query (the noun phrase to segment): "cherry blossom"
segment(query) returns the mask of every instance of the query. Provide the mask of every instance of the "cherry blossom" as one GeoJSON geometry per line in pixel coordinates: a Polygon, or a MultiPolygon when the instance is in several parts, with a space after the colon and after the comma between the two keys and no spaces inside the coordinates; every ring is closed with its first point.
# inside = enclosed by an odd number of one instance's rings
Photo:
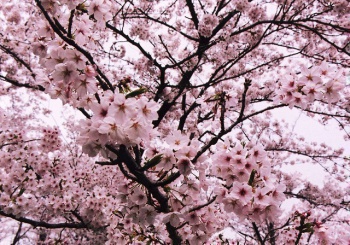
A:
{"type": "Polygon", "coordinates": [[[332,143],[338,135],[349,141],[349,86],[345,83],[349,67],[349,14],[347,0],[332,1],[195,1],[27,0],[0,3],[0,99],[0,240],[14,244],[348,244],[350,240],[349,211],[349,153],[345,140],[332,143]],[[301,120],[293,118],[295,114],[311,120],[309,134],[300,135],[301,120]],[[325,125],[334,129],[334,138],[327,136],[327,129],[318,134],[319,141],[311,139],[311,132],[325,125]],[[325,178],[317,183],[309,177],[307,169],[312,169],[313,176],[321,173],[325,178]],[[59,106],[54,106],[57,102],[63,105],[61,115],[59,106]]]}

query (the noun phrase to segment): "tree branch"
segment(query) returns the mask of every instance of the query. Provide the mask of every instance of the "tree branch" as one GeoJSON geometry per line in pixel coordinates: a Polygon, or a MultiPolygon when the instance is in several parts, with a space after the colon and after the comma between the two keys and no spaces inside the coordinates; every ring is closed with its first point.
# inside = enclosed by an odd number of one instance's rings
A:
{"type": "Polygon", "coordinates": [[[26,223],[31,225],[34,227],[42,227],[50,229],[72,228],[75,229],[88,229],[93,228],[88,226],[86,224],[80,223],[74,223],[76,222],[70,223],[56,223],[54,224],[41,221],[37,221],[23,217],[19,217],[15,215],[11,214],[8,214],[0,210],[0,215],[10,218],[11,218],[20,222],[26,223]]]}
{"type": "Polygon", "coordinates": [[[254,231],[260,244],[260,245],[264,245],[265,243],[262,238],[260,234],[259,230],[255,222],[252,223],[254,231]]]}
{"type": "Polygon", "coordinates": [[[21,83],[16,80],[14,80],[10,78],[0,75],[0,79],[13,85],[17,87],[23,87],[35,90],[44,91],[45,91],[45,88],[43,86],[39,85],[32,85],[28,83],[21,83]]]}
{"type": "Polygon", "coordinates": [[[186,0],[187,5],[189,9],[193,23],[194,23],[196,29],[198,30],[198,25],[199,23],[197,15],[195,11],[194,6],[192,2],[192,0],[186,0]]]}

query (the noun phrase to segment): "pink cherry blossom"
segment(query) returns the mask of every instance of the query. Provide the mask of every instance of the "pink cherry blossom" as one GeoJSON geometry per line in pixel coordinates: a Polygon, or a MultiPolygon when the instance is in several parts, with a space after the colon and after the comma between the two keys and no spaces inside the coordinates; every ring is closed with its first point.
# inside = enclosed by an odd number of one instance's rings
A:
{"type": "Polygon", "coordinates": [[[97,129],[99,133],[103,134],[107,134],[110,138],[112,140],[118,142],[118,141],[121,142],[124,138],[125,137],[124,135],[125,133],[119,122],[119,121],[116,120],[116,118],[110,117],[105,117],[101,123],[98,129],[97,129]]]}
{"type": "Polygon", "coordinates": [[[74,63],[70,61],[64,64],[58,64],[55,66],[55,70],[52,75],[52,76],[55,81],[59,81],[63,80],[66,83],[73,81],[78,76],[78,72],[76,71],[76,67],[74,63]]]}
{"type": "Polygon", "coordinates": [[[349,65],[349,14],[347,0],[325,1],[280,0],[274,1],[186,1],[36,0],[32,1],[1,1],[0,6],[1,33],[0,45],[0,241],[16,244],[306,244],[349,244],[349,154],[346,142],[349,138],[350,89],[346,82],[349,65]]]}
{"type": "Polygon", "coordinates": [[[98,91],[98,89],[96,85],[97,84],[95,80],[84,75],[79,75],[77,79],[74,82],[74,86],[78,96],[81,98],[85,96],[88,93],[92,94],[98,91]]]}
{"type": "Polygon", "coordinates": [[[186,176],[190,174],[192,170],[192,165],[191,161],[187,158],[182,158],[178,160],[176,164],[178,168],[180,173],[186,176]]]}
{"type": "Polygon", "coordinates": [[[131,197],[130,195],[130,200],[136,204],[139,205],[143,205],[147,203],[147,197],[143,191],[139,188],[135,188],[133,191],[131,197]]]}
{"type": "Polygon", "coordinates": [[[244,205],[248,204],[253,196],[252,187],[245,183],[237,182],[235,183],[234,183],[232,187],[232,191],[231,196],[235,198],[241,202],[244,205]]]}
{"type": "Polygon", "coordinates": [[[189,142],[189,139],[184,135],[180,132],[178,131],[174,131],[173,134],[166,137],[166,141],[172,149],[177,150],[181,149],[182,148],[187,146],[189,142]]]}
{"type": "Polygon", "coordinates": [[[97,73],[95,69],[97,68],[93,67],[95,66],[87,65],[84,70],[85,73],[87,77],[93,77],[97,75],[97,73]]]}
{"type": "Polygon", "coordinates": [[[93,14],[95,19],[99,20],[97,21],[102,21],[107,13],[109,12],[110,6],[107,4],[106,4],[104,0],[94,0],[96,1],[91,1],[91,2],[88,8],[89,14],[93,14]]]}

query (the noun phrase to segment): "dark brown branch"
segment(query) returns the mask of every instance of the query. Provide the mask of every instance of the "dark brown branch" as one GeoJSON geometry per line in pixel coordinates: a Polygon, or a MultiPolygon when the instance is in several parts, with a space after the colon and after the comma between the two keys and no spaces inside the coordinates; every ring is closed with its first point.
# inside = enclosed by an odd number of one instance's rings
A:
{"type": "Polygon", "coordinates": [[[19,226],[15,235],[15,237],[14,237],[11,245],[14,245],[20,241],[21,237],[20,233],[21,233],[23,223],[21,222],[20,221],[19,226]]]}
{"type": "Polygon", "coordinates": [[[276,105],[268,107],[265,107],[267,108],[255,112],[244,117],[239,120],[237,120],[229,127],[224,131],[221,131],[215,136],[205,145],[198,151],[196,155],[192,160],[193,163],[195,163],[201,155],[205,153],[210,147],[216,144],[221,137],[232,131],[232,129],[240,123],[252,117],[267,111],[283,107],[287,106],[284,104],[279,104],[281,105],[276,105]]]}
{"type": "Polygon", "coordinates": [[[31,72],[33,77],[35,76],[29,64],[19,57],[15,52],[8,48],[2,45],[0,45],[0,49],[1,49],[6,53],[7,53],[12,56],[15,60],[24,66],[31,72]]]}
{"type": "Polygon", "coordinates": [[[198,30],[198,25],[199,23],[197,15],[195,11],[194,6],[192,2],[192,0],[186,0],[187,5],[189,9],[191,16],[191,18],[194,24],[196,29],[198,30]]]}
{"type": "Polygon", "coordinates": [[[225,4],[225,0],[221,0],[214,9],[213,11],[213,15],[215,12],[215,15],[218,15],[221,10],[225,7],[227,6],[227,4],[231,1],[227,1],[225,4]]]}
{"type": "Polygon", "coordinates": [[[179,177],[180,177],[181,173],[180,175],[180,172],[175,172],[177,173],[173,173],[166,179],[164,181],[158,182],[155,183],[155,186],[159,186],[163,187],[171,183],[179,177]]]}
{"type": "Polygon", "coordinates": [[[252,223],[254,231],[260,244],[260,245],[264,245],[265,243],[261,236],[258,228],[255,222],[252,223]]]}
{"type": "Polygon", "coordinates": [[[242,96],[242,104],[239,116],[237,120],[237,121],[241,121],[244,115],[244,112],[246,104],[246,95],[249,88],[251,84],[251,80],[246,79],[244,85],[244,90],[242,96]]]}
{"type": "Polygon", "coordinates": [[[268,228],[268,234],[264,240],[265,241],[266,239],[267,237],[271,245],[275,245],[276,243],[276,236],[273,222],[269,222],[271,223],[267,224],[268,228]]]}
{"type": "Polygon", "coordinates": [[[299,227],[299,230],[297,238],[295,242],[295,245],[298,245],[300,240],[303,233],[303,228],[305,221],[305,217],[300,217],[301,221],[300,219],[300,226],[297,227],[297,230],[299,227]]]}
{"type": "MultiPolygon", "coordinates": [[[[158,202],[159,206],[158,211],[161,212],[166,213],[170,212],[168,201],[168,197],[161,193],[158,186],[148,178],[145,174],[139,167],[132,155],[130,153],[125,145],[120,145],[118,149],[110,145],[106,145],[107,150],[108,149],[117,155],[117,159],[113,161],[120,162],[119,168],[123,162],[126,165],[131,174],[135,176],[134,181],[135,181],[143,185],[149,192],[158,202]]],[[[182,239],[174,227],[169,223],[167,223],[166,226],[170,238],[173,242],[173,244],[181,244],[182,239]]]]}
{"type": "Polygon", "coordinates": [[[336,158],[341,159],[348,160],[348,158],[339,156],[340,155],[312,155],[307,153],[300,150],[293,150],[285,148],[275,148],[269,147],[271,148],[266,148],[265,151],[271,151],[282,152],[286,152],[294,154],[301,155],[307,157],[308,157],[314,160],[317,158],[322,158],[327,159],[336,158]]]}
{"type": "Polygon", "coordinates": [[[68,32],[67,36],[70,38],[72,38],[72,28],[73,20],[75,12],[75,9],[71,10],[69,21],[68,28],[68,32]]]}
{"type": "Polygon", "coordinates": [[[201,105],[195,102],[189,107],[190,108],[186,111],[187,110],[182,110],[184,111],[182,116],[180,118],[179,123],[178,130],[181,130],[182,131],[185,125],[186,120],[189,115],[193,110],[199,106],[201,105]]]}
{"type": "Polygon", "coordinates": [[[235,11],[237,10],[230,12],[226,17],[221,20],[217,26],[213,29],[212,34],[211,36],[215,36],[235,15],[239,13],[239,11],[235,11]]]}
{"type": "Polygon", "coordinates": [[[58,29],[65,34],[67,34],[67,31],[65,29],[58,20],[54,17],[53,16],[53,21],[58,29]]]}
{"type": "Polygon", "coordinates": [[[71,213],[82,223],[80,224],[86,225],[85,221],[83,219],[79,214],[77,211],[73,210],[71,213]]]}
{"type": "Polygon", "coordinates": [[[278,236],[274,233],[276,233],[276,231],[283,229],[285,227],[289,226],[290,224],[291,218],[289,218],[284,224],[279,227],[276,228],[272,228],[274,227],[273,223],[270,223],[269,227],[268,228],[268,233],[264,239],[264,243],[268,239],[271,245],[274,245],[275,243],[275,238],[278,236]]]}
{"type": "Polygon", "coordinates": [[[23,87],[32,89],[41,91],[45,91],[45,88],[43,86],[39,85],[32,85],[28,83],[21,83],[16,80],[14,80],[10,78],[0,75],[0,79],[13,85],[17,87],[23,87]]]}
{"type": "Polygon", "coordinates": [[[143,55],[151,61],[154,65],[160,69],[162,69],[162,66],[146,51],[140,44],[133,40],[127,35],[122,31],[117,29],[117,28],[113,26],[107,22],[106,25],[107,28],[120,35],[125,39],[126,39],[126,41],[134,46],[140,50],[143,55]]]}
{"type": "Polygon", "coordinates": [[[286,195],[291,196],[299,199],[304,200],[315,206],[329,206],[336,207],[336,205],[331,203],[318,203],[310,198],[307,197],[303,195],[287,191],[283,193],[286,195]]]}
{"type": "Polygon", "coordinates": [[[166,228],[168,232],[170,239],[171,237],[172,243],[174,245],[182,244],[182,239],[179,235],[175,227],[173,227],[169,222],[167,223],[166,224],[166,228]]]}
{"type": "Polygon", "coordinates": [[[42,227],[50,229],[72,228],[75,229],[87,229],[92,228],[82,223],[74,223],[76,222],[68,223],[56,223],[54,224],[41,221],[37,221],[23,217],[19,217],[15,215],[6,213],[1,210],[0,211],[0,215],[4,216],[5,217],[11,218],[20,222],[21,222],[32,225],[34,227],[42,227]]]}
{"type": "MultiPolygon", "coordinates": [[[[231,32],[231,36],[234,36],[247,31],[257,26],[262,24],[266,24],[281,25],[281,26],[285,25],[289,26],[290,25],[297,27],[301,30],[306,30],[311,32],[315,34],[323,40],[338,50],[350,55],[350,53],[346,51],[345,46],[344,48],[340,47],[333,42],[332,42],[323,35],[317,30],[302,23],[312,22],[316,22],[314,20],[310,19],[302,19],[298,20],[265,20],[256,22],[250,25],[240,29],[232,33],[231,32]]],[[[345,29],[346,33],[350,33],[350,29],[345,29]]]]}
{"type": "MultiPolygon", "coordinates": [[[[1,145],[0,144],[0,149],[1,149],[6,146],[12,145],[16,145],[26,143],[41,140],[39,139],[30,139],[32,140],[27,140],[15,141],[7,143],[5,143],[1,145]]],[[[13,139],[9,139],[7,140],[11,140],[13,139]]]]}
{"type": "Polygon", "coordinates": [[[215,196],[207,202],[201,205],[199,205],[189,210],[189,212],[193,212],[201,209],[204,207],[208,206],[214,202],[216,200],[217,196],[215,196]]]}
{"type": "Polygon", "coordinates": [[[89,114],[88,113],[84,108],[78,108],[78,110],[82,112],[85,117],[89,119],[91,118],[91,115],[89,114]]]}

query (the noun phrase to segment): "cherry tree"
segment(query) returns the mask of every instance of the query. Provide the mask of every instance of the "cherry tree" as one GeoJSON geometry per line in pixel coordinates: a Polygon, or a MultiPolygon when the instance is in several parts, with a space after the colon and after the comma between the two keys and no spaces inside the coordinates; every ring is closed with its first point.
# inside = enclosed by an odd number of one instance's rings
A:
{"type": "Polygon", "coordinates": [[[350,139],[350,90],[346,83],[350,60],[350,9],[348,0],[244,0],[152,0],[24,0],[1,3],[0,60],[1,107],[0,128],[0,239],[11,239],[14,244],[350,244],[349,156],[344,145],[309,141],[306,136],[294,131],[294,122],[285,114],[297,111],[323,125],[336,124],[345,141],[350,139]],[[326,177],[322,186],[301,176],[284,170],[295,163],[302,172],[305,163],[321,167],[326,177]],[[43,105],[50,99],[59,99],[64,106],[66,121],[61,125],[49,126],[44,118],[52,113],[43,105]],[[79,116],[68,116],[74,111],[79,112],[79,116]]]}

